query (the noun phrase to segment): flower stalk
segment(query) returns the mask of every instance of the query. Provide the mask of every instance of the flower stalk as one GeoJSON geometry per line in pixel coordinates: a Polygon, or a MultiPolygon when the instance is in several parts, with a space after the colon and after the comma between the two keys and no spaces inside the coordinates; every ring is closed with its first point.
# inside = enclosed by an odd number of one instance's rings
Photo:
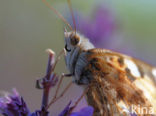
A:
{"type": "Polygon", "coordinates": [[[51,71],[53,67],[53,65],[55,61],[55,53],[51,50],[48,49],[47,52],[48,50],[49,55],[47,69],[46,76],[43,78],[45,78],[43,84],[44,88],[43,93],[42,104],[41,108],[46,107],[47,107],[48,103],[49,96],[50,84],[47,84],[47,83],[50,79],[51,75],[51,71]],[[48,80],[47,82],[45,81],[48,80]]]}
{"type": "MultiPolygon", "coordinates": [[[[0,97],[0,113],[4,115],[5,116],[49,116],[50,112],[48,110],[50,106],[61,98],[71,86],[72,85],[72,81],[69,82],[69,83],[60,94],[58,94],[61,86],[62,80],[63,82],[64,77],[68,76],[72,77],[71,76],[70,74],[62,74],[60,77],[54,73],[54,70],[56,65],[60,58],[60,56],[63,52],[60,53],[56,59],[55,58],[55,54],[52,50],[48,49],[47,51],[49,55],[46,73],[45,77],[36,81],[36,88],[44,90],[43,91],[43,93],[41,106],[40,110],[37,110],[31,113],[24,100],[23,97],[21,97],[15,89],[14,89],[12,94],[9,94],[3,97],[0,97]],[[49,93],[51,88],[57,84],[58,84],[54,95],[54,96],[50,102],[49,101],[49,93]],[[59,83],[58,81],[59,79],[59,83]]],[[[70,101],[69,103],[58,116],[92,116],[93,112],[93,108],[89,106],[81,109],[80,112],[73,112],[73,111],[77,105],[86,93],[87,89],[86,89],[80,97],[75,103],[74,105],[70,106],[72,102],[70,101]]]]}

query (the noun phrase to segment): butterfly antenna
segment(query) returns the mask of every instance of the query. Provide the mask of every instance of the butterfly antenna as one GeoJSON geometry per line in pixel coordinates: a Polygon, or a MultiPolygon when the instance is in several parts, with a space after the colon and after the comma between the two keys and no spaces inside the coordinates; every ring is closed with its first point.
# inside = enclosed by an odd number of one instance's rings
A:
{"type": "Polygon", "coordinates": [[[76,36],[76,24],[74,15],[71,3],[71,0],[67,0],[68,4],[72,17],[74,28],[75,34],[76,36]]]}
{"type": "Polygon", "coordinates": [[[42,0],[44,4],[52,10],[64,23],[68,25],[67,26],[71,29],[71,32],[73,30],[72,27],[68,22],[61,14],[62,13],[60,13],[53,7],[45,0],[42,0]]]}

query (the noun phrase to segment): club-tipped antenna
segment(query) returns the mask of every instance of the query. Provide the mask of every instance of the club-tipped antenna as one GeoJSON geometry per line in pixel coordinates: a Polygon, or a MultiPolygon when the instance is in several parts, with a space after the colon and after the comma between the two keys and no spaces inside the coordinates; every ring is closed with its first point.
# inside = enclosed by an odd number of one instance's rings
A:
{"type": "Polygon", "coordinates": [[[71,32],[73,30],[72,27],[68,22],[61,14],[62,13],[60,13],[53,7],[45,0],[42,0],[44,4],[52,10],[64,23],[68,25],[67,26],[71,29],[71,32]]]}
{"type": "Polygon", "coordinates": [[[71,0],[67,0],[68,4],[72,17],[74,28],[75,34],[76,36],[76,24],[74,15],[73,10],[71,4],[71,0]]]}

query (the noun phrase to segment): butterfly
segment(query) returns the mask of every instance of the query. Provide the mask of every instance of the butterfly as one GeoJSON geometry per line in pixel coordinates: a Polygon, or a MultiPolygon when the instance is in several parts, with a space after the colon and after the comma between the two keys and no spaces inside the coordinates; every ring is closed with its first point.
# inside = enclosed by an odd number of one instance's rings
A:
{"type": "Polygon", "coordinates": [[[86,38],[78,33],[72,32],[65,32],[65,51],[66,49],[65,58],[66,64],[68,69],[73,76],[73,80],[76,84],[81,86],[86,85],[91,85],[86,95],[87,100],[89,105],[93,106],[95,111],[94,110],[94,115],[101,116],[115,116],[127,113],[134,113],[138,115],[146,114],[148,115],[152,114],[152,115],[156,114],[156,68],[141,61],[133,58],[120,53],[117,53],[109,50],[103,49],[94,48],[93,44],[86,38]],[[135,107],[135,110],[130,108],[135,107]],[[127,112],[124,112],[126,108],[127,112]]]}
{"type": "MultiPolygon", "coordinates": [[[[88,104],[94,107],[94,116],[112,116],[131,115],[135,115],[139,116],[146,115],[156,115],[156,68],[139,60],[126,55],[109,50],[105,49],[95,48],[93,44],[89,40],[89,39],[78,33],[75,25],[75,30],[73,30],[69,23],[65,20],[63,16],[52,7],[50,7],[68,26],[72,30],[68,31],[65,29],[64,33],[65,43],[65,59],[66,65],[72,77],[74,83],[85,88],[88,87],[88,91],[86,93],[86,97],[88,104]]],[[[72,8],[70,8],[72,16],[74,22],[74,17],[72,12],[72,8]]],[[[69,5],[70,1],[68,0],[69,5]]]]}

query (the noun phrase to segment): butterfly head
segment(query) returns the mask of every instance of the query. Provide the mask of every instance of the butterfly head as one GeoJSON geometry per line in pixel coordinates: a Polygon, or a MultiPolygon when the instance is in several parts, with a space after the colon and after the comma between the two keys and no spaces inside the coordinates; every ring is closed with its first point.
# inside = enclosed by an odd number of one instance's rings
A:
{"type": "Polygon", "coordinates": [[[70,31],[70,32],[65,31],[64,33],[65,43],[65,59],[67,67],[71,73],[74,73],[74,67],[75,69],[74,65],[75,65],[78,58],[81,53],[89,49],[90,49],[94,48],[93,44],[86,38],[78,33],[78,32],[75,33],[74,31],[70,31]]]}

